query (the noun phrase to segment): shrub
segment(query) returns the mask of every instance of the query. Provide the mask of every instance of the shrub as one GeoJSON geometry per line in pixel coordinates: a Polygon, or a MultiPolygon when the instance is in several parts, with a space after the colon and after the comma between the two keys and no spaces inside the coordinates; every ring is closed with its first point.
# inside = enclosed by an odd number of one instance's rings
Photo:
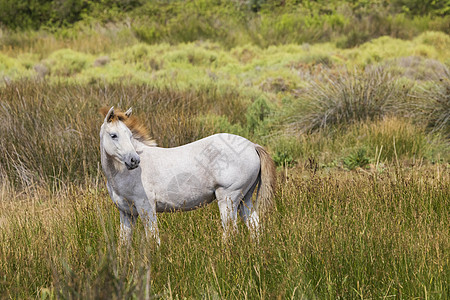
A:
{"type": "Polygon", "coordinates": [[[406,13],[412,15],[426,15],[430,14],[433,15],[448,15],[450,12],[450,0],[393,0],[392,5],[396,10],[401,10],[406,13]]]}
{"type": "Polygon", "coordinates": [[[424,33],[423,33],[416,38],[415,39],[416,42],[421,43],[432,46],[439,51],[447,51],[450,47],[450,36],[442,32],[429,31],[424,33]]]}
{"type": "Polygon", "coordinates": [[[219,41],[228,46],[235,45],[238,39],[242,38],[241,34],[246,23],[244,20],[247,16],[242,13],[241,8],[238,4],[229,2],[221,4],[213,0],[203,0],[198,2],[182,1],[172,1],[168,2],[148,1],[143,6],[138,9],[134,10],[131,14],[134,20],[132,24],[132,28],[137,37],[142,41],[148,43],[169,42],[173,43],[186,42],[190,42],[200,40],[210,40],[219,41]]]}
{"type": "Polygon", "coordinates": [[[7,55],[0,53],[0,79],[3,80],[3,79],[8,80],[13,80],[19,77],[24,76],[29,76],[34,73],[32,69],[33,64],[32,59],[30,55],[22,55],[19,57],[11,57],[7,55]]]}
{"type": "Polygon", "coordinates": [[[339,39],[336,44],[338,48],[352,48],[364,43],[365,42],[367,42],[370,38],[371,37],[369,33],[356,29],[351,31],[347,34],[347,35],[339,39]]]}
{"type": "Polygon", "coordinates": [[[248,132],[239,124],[232,124],[227,117],[222,115],[207,114],[205,115],[200,115],[197,119],[199,126],[208,134],[212,134],[220,132],[224,132],[238,135],[247,136],[248,132]]]}
{"type": "Polygon", "coordinates": [[[209,114],[205,115],[200,115],[197,120],[200,127],[204,128],[205,131],[210,133],[225,132],[240,135],[254,139],[262,138],[269,133],[269,119],[273,112],[273,106],[265,98],[261,97],[255,100],[247,109],[245,114],[246,120],[245,124],[240,124],[239,120],[230,120],[230,116],[209,114]]]}
{"type": "Polygon", "coordinates": [[[277,150],[273,156],[273,160],[276,166],[289,167],[293,165],[295,161],[290,153],[286,151],[283,151],[277,150]]]}
{"type": "Polygon", "coordinates": [[[321,53],[318,54],[314,53],[315,54],[310,54],[303,57],[300,61],[302,63],[309,65],[324,65],[325,67],[329,67],[329,68],[333,66],[333,61],[329,54],[325,54],[321,53]]]}
{"type": "Polygon", "coordinates": [[[295,165],[297,161],[303,153],[303,148],[302,142],[295,137],[290,136],[285,134],[280,134],[272,140],[271,147],[273,155],[273,159],[276,165],[276,166],[289,167],[295,165]]]}
{"type": "Polygon", "coordinates": [[[87,16],[91,16],[103,21],[108,21],[114,16],[140,6],[143,4],[143,0],[104,0],[100,1],[86,0],[67,0],[63,1],[59,0],[0,0],[0,24],[8,27],[12,29],[38,29],[42,27],[59,27],[62,25],[69,25],[81,20],[87,16]]]}
{"type": "Polygon", "coordinates": [[[313,82],[307,90],[301,97],[299,107],[293,107],[293,112],[290,117],[291,121],[291,125],[301,132],[310,132],[336,125],[354,123],[360,121],[381,119],[381,117],[398,112],[402,98],[405,98],[408,89],[401,88],[396,83],[395,79],[388,73],[383,68],[379,67],[370,69],[365,71],[356,71],[348,73],[341,73],[337,75],[329,75],[324,82],[313,82]]]}
{"type": "Polygon", "coordinates": [[[277,78],[269,77],[260,84],[260,88],[265,92],[273,92],[275,93],[292,91],[295,87],[294,83],[281,77],[275,77],[277,78]]]}
{"type": "Polygon", "coordinates": [[[248,131],[256,134],[259,136],[263,136],[268,134],[268,119],[273,112],[273,108],[268,101],[264,98],[260,97],[253,102],[247,109],[246,115],[247,127],[248,131]]]}

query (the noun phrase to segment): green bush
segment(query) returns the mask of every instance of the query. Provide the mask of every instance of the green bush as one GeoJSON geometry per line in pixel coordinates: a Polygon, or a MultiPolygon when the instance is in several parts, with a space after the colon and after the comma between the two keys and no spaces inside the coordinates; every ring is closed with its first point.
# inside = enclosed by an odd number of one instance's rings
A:
{"type": "Polygon", "coordinates": [[[63,25],[71,24],[82,19],[82,12],[88,10],[91,2],[90,1],[76,0],[61,1],[49,0],[0,0],[0,24],[4,25],[12,29],[37,29],[42,26],[63,25]]]}
{"type": "Polygon", "coordinates": [[[113,16],[130,10],[143,4],[144,0],[102,0],[98,1],[90,0],[67,0],[63,1],[55,0],[0,0],[0,25],[6,26],[12,29],[38,29],[42,27],[56,27],[69,25],[81,20],[88,16],[96,18],[100,20],[108,20],[113,16]]]}
{"type": "Polygon", "coordinates": [[[177,42],[190,42],[200,40],[208,40],[219,41],[228,46],[237,44],[246,23],[246,16],[238,4],[231,2],[218,2],[214,0],[203,0],[194,2],[188,1],[158,2],[148,1],[141,7],[130,13],[134,20],[132,24],[132,28],[137,37],[142,41],[148,43],[168,42],[172,43],[177,42]]]}
{"type": "Polygon", "coordinates": [[[447,31],[450,20],[448,12],[448,0],[434,1],[428,0],[424,6],[417,1],[410,2],[401,0],[392,1],[276,1],[254,0],[245,2],[208,0],[192,1],[102,0],[98,1],[90,0],[0,0],[0,26],[15,30],[46,28],[58,32],[73,27],[77,31],[75,23],[81,23],[90,26],[94,24],[126,23],[133,31],[137,38],[146,43],[168,42],[172,43],[189,42],[199,40],[211,40],[230,47],[252,43],[265,47],[275,44],[336,41],[341,48],[350,48],[382,35],[388,35],[401,38],[411,38],[427,30],[447,31]]]}
{"type": "Polygon", "coordinates": [[[31,28],[36,29],[43,25],[47,24],[52,18],[52,2],[44,0],[0,0],[0,23],[4,26],[14,29],[18,28],[22,29],[27,28],[31,28]]]}
{"type": "Polygon", "coordinates": [[[60,76],[71,76],[80,72],[87,67],[92,64],[94,59],[89,55],[82,53],[77,52],[70,49],[61,49],[53,53],[44,61],[44,65],[48,68],[53,75],[60,76]]]}
{"type": "Polygon", "coordinates": [[[438,80],[444,77],[447,69],[445,65],[439,61],[434,59],[429,59],[418,56],[407,56],[405,57],[401,57],[390,61],[385,65],[393,74],[404,77],[414,80],[419,81],[433,81],[438,80]]]}
{"type": "Polygon", "coordinates": [[[202,128],[211,133],[224,132],[240,135],[253,139],[263,139],[270,131],[269,125],[270,117],[272,116],[274,108],[265,98],[261,97],[255,100],[252,104],[247,107],[245,114],[246,122],[243,124],[236,120],[230,120],[230,116],[208,114],[199,116],[198,120],[202,128]]]}
{"type": "Polygon", "coordinates": [[[248,136],[248,132],[239,124],[232,124],[226,116],[220,115],[209,114],[205,115],[201,115],[196,119],[200,127],[210,134],[218,133],[219,132],[224,132],[244,136],[248,136]]]}
{"type": "Polygon", "coordinates": [[[272,139],[270,147],[273,153],[272,157],[277,167],[290,167],[296,164],[297,160],[300,158],[303,153],[302,143],[295,137],[284,134],[280,134],[280,135],[273,139],[272,139]]]}
{"type": "Polygon", "coordinates": [[[393,0],[392,3],[393,9],[400,10],[408,14],[415,15],[446,15],[450,14],[450,0],[393,0]]]}
{"type": "Polygon", "coordinates": [[[256,134],[259,136],[265,136],[268,132],[268,119],[273,112],[273,108],[268,101],[264,98],[260,97],[253,102],[248,108],[246,114],[245,113],[247,123],[246,123],[248,131],[256,134]]]}

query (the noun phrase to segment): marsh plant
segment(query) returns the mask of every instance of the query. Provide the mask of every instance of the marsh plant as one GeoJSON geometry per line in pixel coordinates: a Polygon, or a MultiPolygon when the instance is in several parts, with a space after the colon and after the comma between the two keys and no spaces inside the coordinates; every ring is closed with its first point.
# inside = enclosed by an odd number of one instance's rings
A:
{"type": "Polygon", "coordinates": [[[293,106],[290,118],[292,127],[302,132],[313,132],[322,129],[344,124],[350,124],[362,121],[380,120],[385,116],[399,113],[401,105],[408,93],[408,89],[400,86],[392,76],[381,67],[376,67],[361,71],[346,72],[328,76],[322,81],[314,81],[299,98],[297,103],[293,106]]]}
{"type": "Polygon", "coordinates": [[[421,100],[418,106],[421,108],[422,117],[426,120],[428,129],[432,132],[437,132],[442,134],[450,140],[450,72],[447,68],[444,75],[437,80],[433,81],[431,87],[419,93],[418,98],[421,100]]]}

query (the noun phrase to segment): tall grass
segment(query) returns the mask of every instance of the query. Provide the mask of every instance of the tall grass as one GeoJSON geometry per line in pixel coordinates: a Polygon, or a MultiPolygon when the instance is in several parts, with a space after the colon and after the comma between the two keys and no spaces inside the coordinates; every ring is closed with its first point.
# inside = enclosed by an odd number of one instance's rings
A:
{"type": "Polygon", "coordinates": [[[357,159],[358,154],[361,160],[369,163],[368,167],[372,168],[378,165],[388,165],[400,163],[405,166],[418,165],[432,163],[447,163],[450,159],[449,143],[439,134],[431,134],[426,130],[425,126],[419,125],[409,118],[393,117],[387,117],[380,120],[356,123],[351,125],[344,125],[308,134],[298,134],[298,132],[280,132],[270,140],[273,156],[278,165],[308,164],[312,163],[318,167],[326,168],[347,167],[346,161],[357,159]]]}
{"type": "Polygon", "coordinates": [[[276,209],[266,220],[265,230],[255,245],[243,224],[239,222],[239,232],[226,243],[222,240],[220,220],[217,207],[213,205],[192,212],[159,215],[161,246],[157,248],[145,240],[142,226],[139,222],[133,240],[133,246],[127,253],[117,248],[118,214],[102,185],[86,188],[70,185],[61,195],[50,194],[44,190],[34,194],[15,198],[6,197],[1,201],[0,266],[2,283],[0,289],[2,297],[20,298],[39,297],[45,299],[57,296],[65,298],[141,298],[145,292],[147,268],[150,264],[150,290],[153,295],[164,298],[225,298],[229,299],[254,298],[266,299],[280,298],[422,298],[445,299],[449,296],[448,282],[449,270],[448,260],[449,238],[449,173],[445,166],[439,165],[432,167],[417,167],[399,172],[392,170],[372,174],[335,171],[329,173],[301,167],[289,170],[283,176],[275,199],[276,209]]]}
{"type": "Polygon", "coordinates": [[[147,276],[150,270],[150,295],[169,299],[178,298],[347,298],[417,297],[443,299],[448,298],[449,200],[449,173],[447,164],[430,165],[420,160],[428,154],[428,136],[424,129],[396,117],[344,126],[339,130],[321,131],[281,141],[277,136],[259,136],[271,131],[269,111],[274,107],[261,98],[248,105],[245,97],[237,91],[217,89],[207,85],[193,90],[158,88],[145,85],[81,85],[51,84],[26,80],[8,83],[2,89],[1,124],[0,249],[0,296],[10,298],[143,298],[147,292],[147,276]],[[142,224],[138,222],[131,249],[124,251],[117,246],[119,222],[118,214],[106,191],[98,163],[98,130],[103,118],[96,112],[98,107],[112,104],[127,107],[132,105],[162,146],[179,145],[215,132],[219,123],[226,129],[233,125],[252,137],[266,142],[274,151],[283,167],[279,174],[280,184],[275,197],[276,208],[267,219],[258,243],[253,242],[243,223],[239,223],[239,232],[225,243],[222,239],[219,213],[215,204],[189,213],[160,214],[161,247],[157,248],[146,240],[142,224]],[[343,159],[350,151],[369,145],[367,156],[378,158],[384,167],[350,172],[337,168],[320,168],[325,163],[343,159]],[[402,164],[411,157],[418,157],[418,164],[402,164]],[[288,162],[282,151],[293,156],[288,162]]]}

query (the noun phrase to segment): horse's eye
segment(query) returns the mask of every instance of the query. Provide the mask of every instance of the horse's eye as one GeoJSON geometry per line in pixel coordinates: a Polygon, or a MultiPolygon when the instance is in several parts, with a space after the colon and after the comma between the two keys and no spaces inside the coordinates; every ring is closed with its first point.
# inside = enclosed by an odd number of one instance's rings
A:
{"type": "Polygon", "coordinates": [[[111,136],[110,137],[113,139],[117,139],[117,135],[113,133],[109,135],[111,136]]]}

